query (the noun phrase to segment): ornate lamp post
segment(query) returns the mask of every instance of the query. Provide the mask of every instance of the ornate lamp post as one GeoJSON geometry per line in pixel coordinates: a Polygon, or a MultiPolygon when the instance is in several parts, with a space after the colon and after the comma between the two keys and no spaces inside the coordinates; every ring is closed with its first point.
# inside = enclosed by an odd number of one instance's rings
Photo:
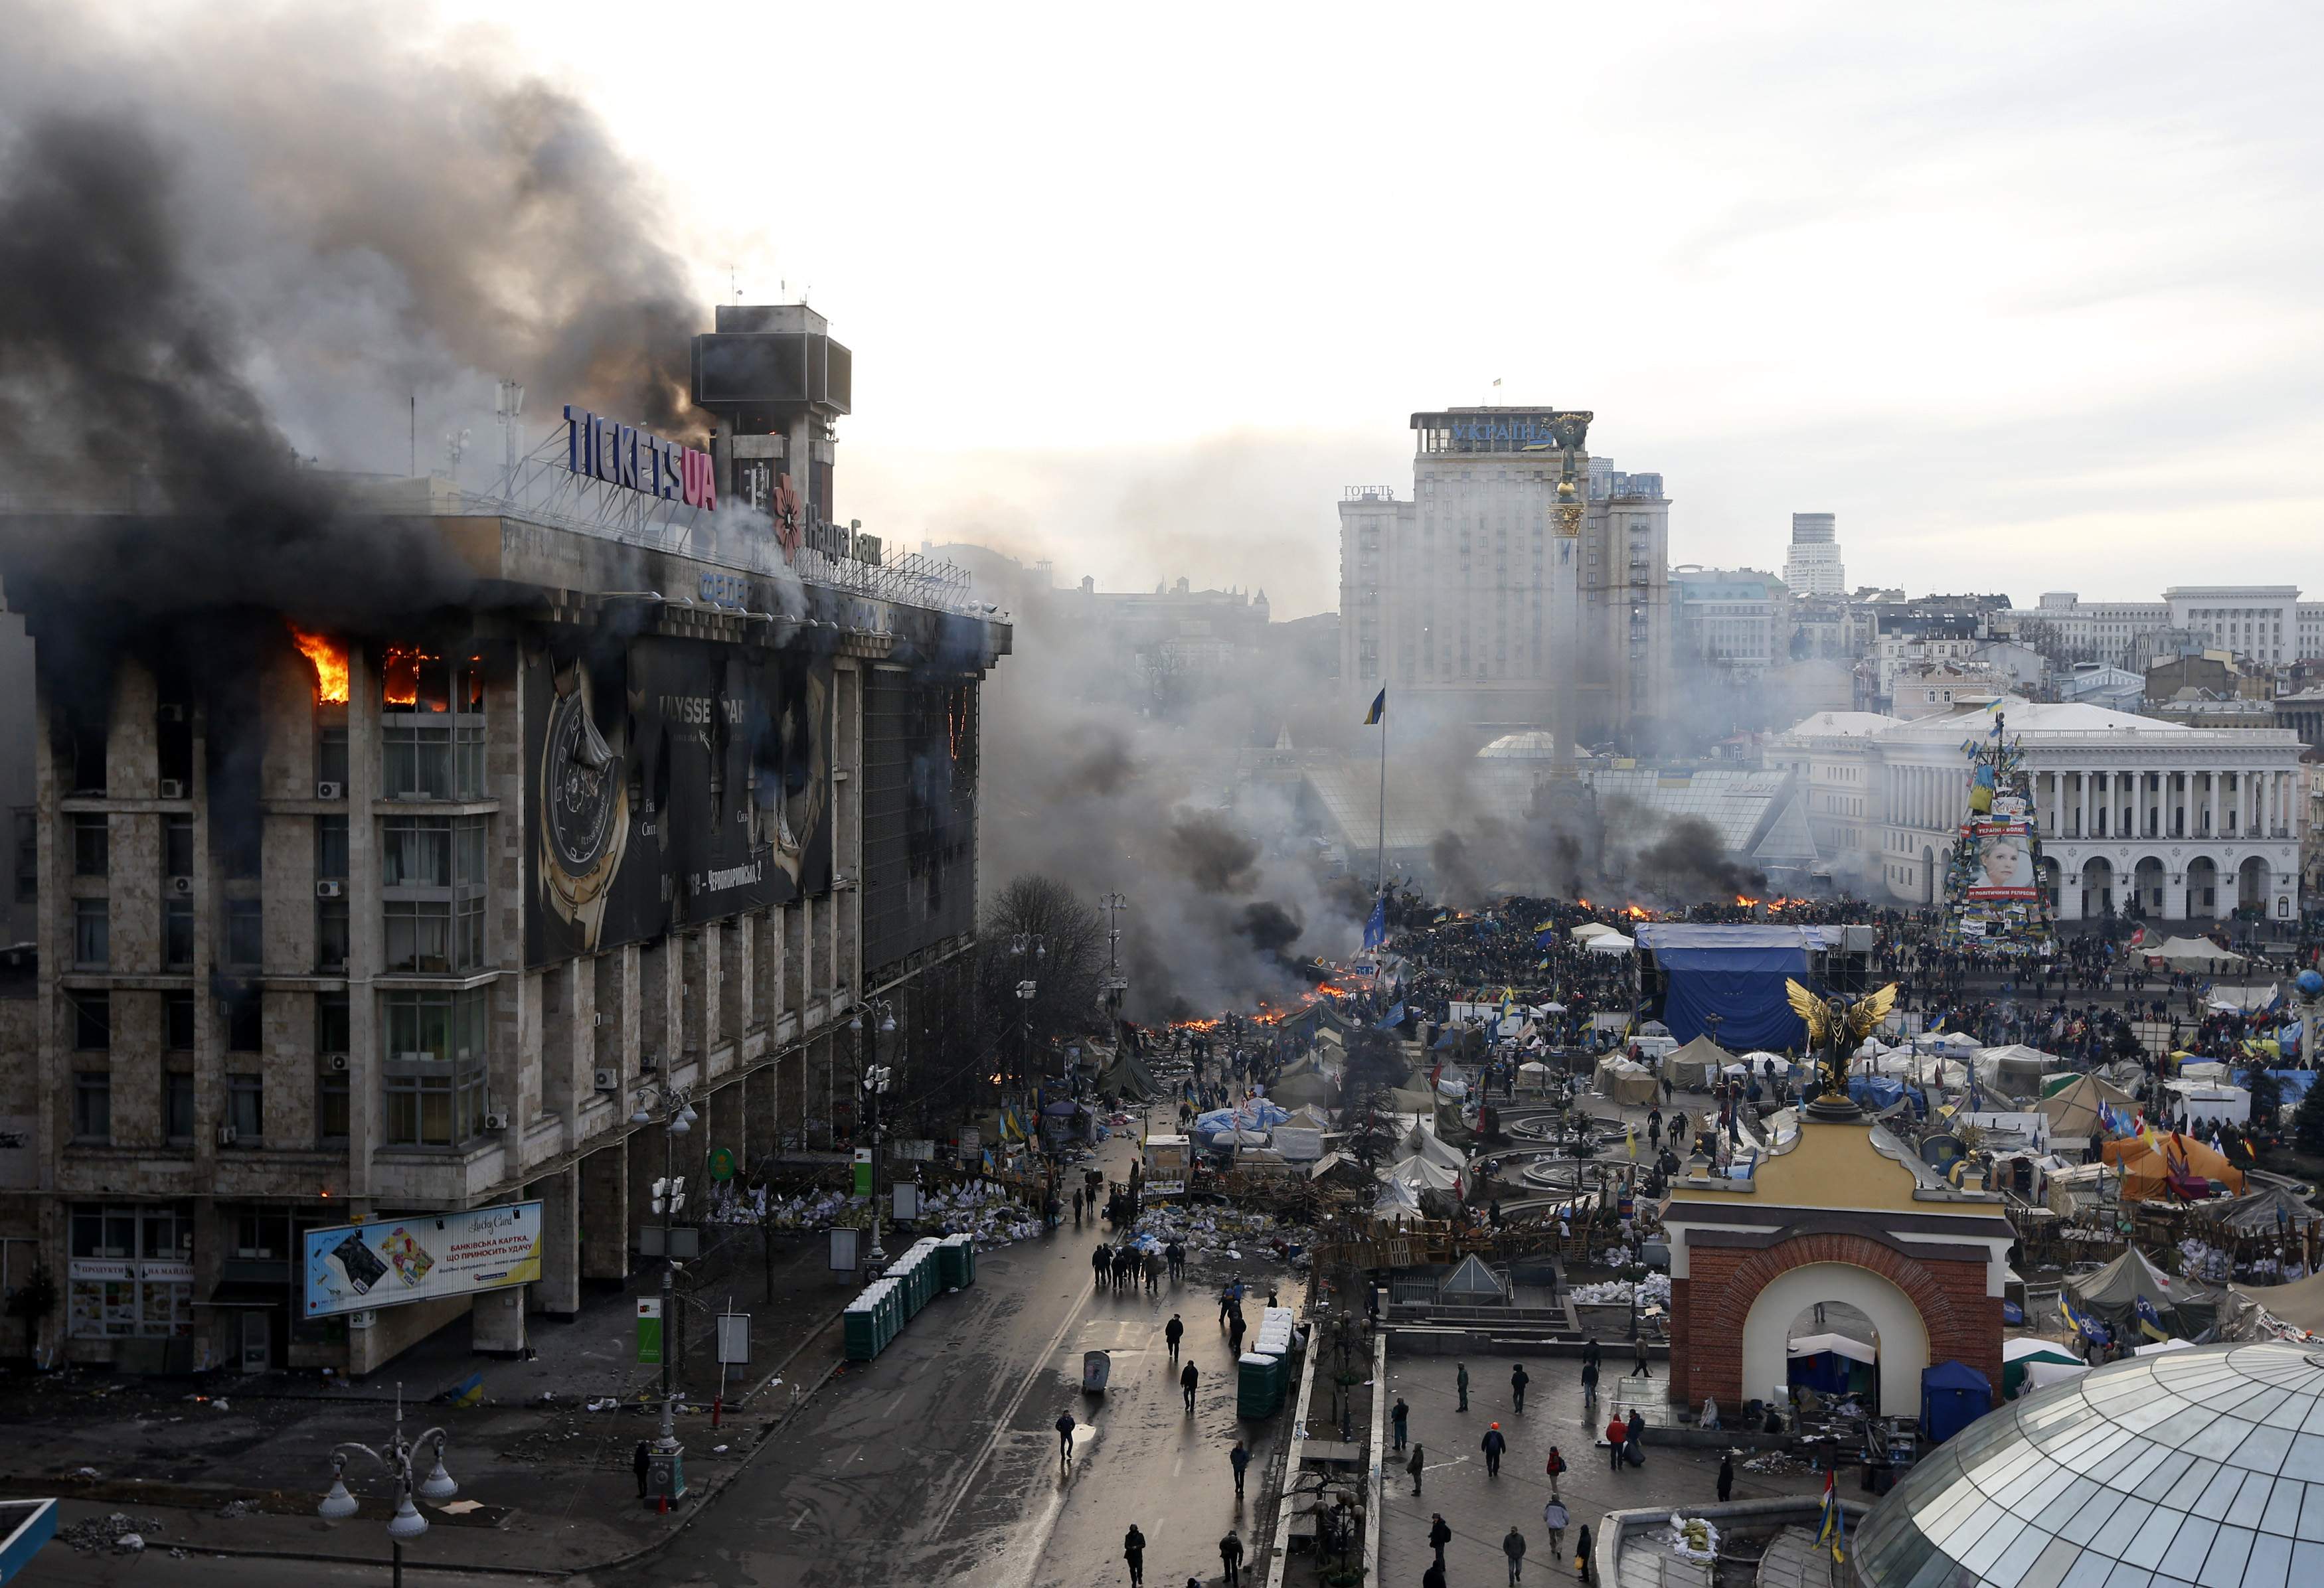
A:
{"type": "Polygon", "coordinates": [[[441,1427],[429,1428],[408,1441],[402,1430],[401,1385],[399,1381],[392,1437],[384,1451],[358,1442],[343,1442],[332,1449],[333,1482],[318,1508],[318,1515],[331,1520],[348,1519],[359,1513],[360,1503],[345,1484],[345,1470],[350,1455],[360,1454],[387,1471],[394,1478],[397,1506],[386,1529],[392,1547],[392,1580],[397,1588],[402,1583],[402,1555],[405,1543],[424,1535],[429,1525],[414,1505],[414,1496],[439,1504],[456,1496],[459,1488],[446,1471],[443,1457],[448,1437],[441,1427]],[[415,1464],[422,1448],[433,1444],[433,1464],[425,1477],[415,1478],[415,1464]]]}
{"type": "Polygon", "coordinates": [[[854,1035],[872,1156],[872,1242],[866,1259],[865,1283],[870,1283],[882,1273],[887,1259],[883,1244],[885,1214],[881,1198],[881,1147],[884,1135],[879,1115],[879,1098],[890,1088],[891,1070],[888,1065],[872,1065],[867,1061],[862,1011],[869,1009],[877,1018],[879,1033],[890,1036],[898,1030],[890,1001],[873,998],[860,1005],[851,1015],[848,1027],[854,1035]]]}

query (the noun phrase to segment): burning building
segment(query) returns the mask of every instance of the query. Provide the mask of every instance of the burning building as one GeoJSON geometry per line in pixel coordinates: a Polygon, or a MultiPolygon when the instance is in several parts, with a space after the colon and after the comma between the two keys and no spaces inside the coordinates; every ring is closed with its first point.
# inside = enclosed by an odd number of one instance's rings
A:
{"type": "Polygon", "coordinates": [[[0,1237],[32,1242],[64,1293],[42,1336],[56,1358],[134,1367],[323,1365],[361,1374],[465,1316],[481,1350],[521,1349],[528,1312],[573,1315],[585,1280],[624,1279],[663,1164],[663,1133],[632,1120],[666,1086],[684,1089],[699,1116],[687,1146],[746,1167],[782,1148],[831,1148],[851,1126],[862,1001],[886,998],[908,1037],[912,999],[972,941],[979,683],[1011,638],[945,566],[892,557],[832,516],[833,419],[849,408],[848,355],[808,310],[726,306],[696,348],[694,399],[719,426],[704,447],[574,408],[490,497],[422,480],[335,481],[299,470],[268,517],[238,508],[224,574],[215,525],[124,500],[0,519],[0,579],[36,645],[35,785],[23,834],[37,879],[37,1014],[31,1044],[0,1053],[0,1122],[30,1142],[29,1172],[0,1180],[0,1237]],[[433,1283],[460,1262],[436,1231],[450,1215],[531,1224],[530,1283],[433,1283]],[[392,1222],[411,1250],[380,1271],[342,1226],[392,1222]],[[128,610],[91,569],[140,567],[148,583],[128,610]]]}

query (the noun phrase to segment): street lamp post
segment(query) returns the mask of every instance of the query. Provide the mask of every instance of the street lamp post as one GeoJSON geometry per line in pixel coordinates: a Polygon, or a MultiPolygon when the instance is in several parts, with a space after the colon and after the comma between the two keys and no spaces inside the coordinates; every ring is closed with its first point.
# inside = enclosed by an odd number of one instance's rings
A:
{"type": "Polygon", "coordinates": [[[329,1453],[334,1473],[331,1487],[318,1507],[318,1514],[328,1520],[348,1519],[360,1512],[360,1502],[345,1485],[345,1470],[350,1455],[359,1454],[369,1458],[394,1477],[397,1506],[387,1529],[392,1549],[392,1579],[395,1588],[401,1588],[403,1544],[424,1535],[429,1525],[414,1505],[414,1496],[441,1504],[456,1496],[459,1489],[445,1469],[443,1456],[448,1436],[442,1427],[431,1427],[408,1441],[403,1434],[401,1385],[399,1381],[392,1438],[384,1451],[358,1442],[342,1442],[329,1453]],[[414,1479],[415,1460],[422,1447],[433,1444],[433,1464],[424,1478],[414,1479]]]}
{"type": "MultiPolygon", "coordinates": [[[[674,1260],[671,1234],[674,1217],[686,1203],[684,1178],[675,1174],[676,1139],[687,1134],[697,1116],[684,1088],[666,1080],[651,1086],[652,1101],[659,1106],[665,1135],[665,1175],[653,1188],[651,1208],[661,1219],[664,1263],[660,1279],[662,1336],[659,1351],[662,1380],[659,1431],[653,1450],[651,1477],[664,1501],[676,1502],[685,1495],[681,1446],[675,1436],[674,1326],[674,1260]]],[[[631,1117],[632,1124],[646,1126],[656,1123],[655,1110],[642,1098],[631,1117]]]]}
{"type": "Polygon", "coordinates": [[[879,1114],[879,1098],[890,1088],[891,1067],[867,1062],[862,1010],[868,1009],[878,1017],[877,1031],[890,1036],[898,1029],[890,1001],[875,998],[860,1005],[851,1014],[849,1028],[855,1036],[872,1157],[872,1243],[866,1260],[865,1283],[876,1280],[883,1271],[887,1258],[883,1244],[885,1216],[881,1198],[883,1134],[879,1114]]]}
{"type": "Polygon", "coordinates": [[[1038,994],[1038,974],[1040,962],[1046,956],[1046,940],[1043,933],[1020,933],[1012,934],[1010,948],[1011,956],[1020,959],[1029,955],[1033,963],[1028,968],[1036,972],[1036,977],[1019,979],[1016,987],[1016,996],[1022,1005],[1020,1016],[1020,1085],[1029,1088],[1031,1085],[1030,1018],[1032,1003],[1038,994]]]}

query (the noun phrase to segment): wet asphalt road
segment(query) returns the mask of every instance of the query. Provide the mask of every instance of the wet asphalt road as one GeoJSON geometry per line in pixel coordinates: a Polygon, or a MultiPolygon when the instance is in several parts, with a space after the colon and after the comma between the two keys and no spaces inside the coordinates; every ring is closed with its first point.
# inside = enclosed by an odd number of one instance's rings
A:
{"type": "Polygon", "coordinates": [[[1249,1502],[1238,1509],[1227,1454],[1239,1428],[1214,1293],[1194,1287],[1094,1291],[1087,1259],[1097,1235],[1067,1223],[1060,1235],[983,1255],[973,1290],[938,1299],[878,1361],[834,1380],[669,1552],[621,1575],[624,1583],[767,1588],[895,1581],[949,1582],[981,1588],[1128,1583],[1120,1544],[1132,1520],[1148,1536],[1148,1580],[1177,1588],[1191,1575],[1218,1575],[1217,1540],[1231,1527],[1251,1546],[1250,1520],[1269,1448],[1256,1446],[1249,1502]],[[1185,1318],[1189,1357],[1202,1372],[1195,1413],[1188,1416],[1161,1331],[1174,1308],[1185,1318]],[[1111,1384],[1102,1398],[1079,1390],[1081,1355],[1093,1348],[1111,1353],[1111,1384]],[[1063,1409],[1076,1418],[1073,1467],[1061,1475],[1055,1421],[1063,1409]]]}

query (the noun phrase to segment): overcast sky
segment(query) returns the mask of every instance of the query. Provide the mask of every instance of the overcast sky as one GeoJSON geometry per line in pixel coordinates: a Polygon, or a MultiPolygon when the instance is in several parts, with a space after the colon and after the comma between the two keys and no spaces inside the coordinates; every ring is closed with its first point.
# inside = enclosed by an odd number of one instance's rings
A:
{"type": "Polygon", "coordinates": [[[1185,573],[1199,583],[1266,585],[1285,617],[1336,601],[1336,500],[1344,484],[1410,482],[1410,411],[1489,399],[1594,408],[1592,452],[1667,478],[1674,560],[1779,568],[1791,510],[1836,511],[1851,583],[2147,599],[2172,582],[2290,581],[2324,592],[2319,557],[2319,25],[2313,6],[2248,5],[1091,6],[736,5],[673,10],[581,0],[503,0],[448,14],[447,48],[503,50],[592,103],[661,186],[669,240],[696,264],[704,298],[808,296],[856,354],[856,413],[841,423],[840,510],[900,542],[974,537],[1124,588],[1185,573]]]}

